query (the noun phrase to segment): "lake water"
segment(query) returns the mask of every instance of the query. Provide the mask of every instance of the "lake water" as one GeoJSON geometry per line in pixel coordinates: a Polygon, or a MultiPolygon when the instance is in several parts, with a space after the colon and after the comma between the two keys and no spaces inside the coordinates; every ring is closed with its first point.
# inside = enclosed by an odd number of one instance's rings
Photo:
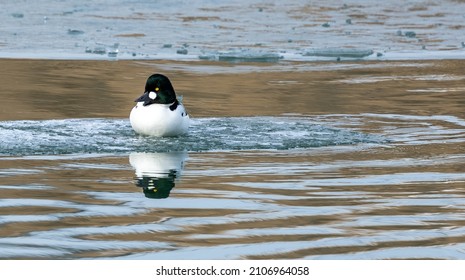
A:
{"type": "Polygon", "coordinates": [[[125,0],[105,1],[24,0],[1,3],[0,15],[0,259],[465,259],[465,143],[464,1],[365,1],[272,1],[250,0],[166,1],[125,0]],[[193,120],[189,135],[172,138],[137,137],[131,129],[128,118],[134,99],[141,95],[147,76],[157,72],[169,76],[193,120]]]}
{"type": "Polygon", "coordinates": [[[300,62],[282,61],[274,63],[229,63],[202,61],[77,61],[55,60],[2,60],[0,74],[1,93],[0,120],[0,259],[295,259],[465,259],[465,129],[463,60],[300,62]],[[153,72],[161,72],[170,77],[193,120],[189,136],[162,139],[137,136],[131,131],[128,116],[134,100],[142,92],[146,77],[153,72]]]}
{"type": "Polygon", "coordinates": [[[356,0],[316,0],[310,2],[306,0],[273,1],[253,0],[208,0],[198,1],[176,0],[114,0],[110,3],[105,0],[86,2],[75,0],[23,0],[19,1],[3,1],[0,11],[0,57],[9,58],[62,58],[99,59],[113,57],[128,59],[163,59],[188,60],[196,59],[219,60],[244,59],[277,60],[281,58],[292,60],[321,60],[323,55],[336,56],[366,56],[365,59],[401,59],[464,58],[465,39],[463,35],[465,2],[456,0],[411,0],[407,2],[402,0],[378,1],[356,0]]]}

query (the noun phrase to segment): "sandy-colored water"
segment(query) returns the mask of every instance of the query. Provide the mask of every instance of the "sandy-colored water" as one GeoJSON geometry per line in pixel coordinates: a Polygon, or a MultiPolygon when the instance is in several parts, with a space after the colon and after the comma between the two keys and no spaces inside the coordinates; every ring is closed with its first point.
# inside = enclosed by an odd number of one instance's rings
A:
{"type": "Polygon", "coordinates": [[[126,118],[133,105],[132,101],[142,93],[147,76],[156,72],[162,72],[169,76],[174,84],[178,95],[182,95],[190,113],[195,117],[254,116],[261,115],[300,114],[308,115],[374,113],[388,114],[437,115],[452,115],[463,118],[463,92],[464,88],[463,61],[457,60],[393,62],[285,62],[278,64],[255,63],[239,64],[208,62],[134,61],[1,60],[2,106],[0,110],[0,120],[109,117],[116,118],[126,118]]]}

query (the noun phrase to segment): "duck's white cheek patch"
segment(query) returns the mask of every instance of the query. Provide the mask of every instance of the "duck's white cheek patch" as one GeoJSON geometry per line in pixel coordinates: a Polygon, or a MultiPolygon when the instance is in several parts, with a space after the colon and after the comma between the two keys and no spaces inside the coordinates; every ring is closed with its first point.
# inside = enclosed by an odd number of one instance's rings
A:
{"type": "Polygon", "coordinates": [[[152,92],[149,93],[149,98],[153,100],[156,99],[157,95],[156,93],[152,91],[152,92]]]}

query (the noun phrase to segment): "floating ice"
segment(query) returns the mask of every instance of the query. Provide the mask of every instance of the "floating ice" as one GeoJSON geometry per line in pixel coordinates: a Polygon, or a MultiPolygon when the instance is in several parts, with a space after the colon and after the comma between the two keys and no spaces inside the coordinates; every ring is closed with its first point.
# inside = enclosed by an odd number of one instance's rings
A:
{"type": "Polygon", "coordinates": [[[179,49],[175,52],[178,54],[187,55],[188,54],[188,50],[184,48],[183,49],[179,49]]]}
{"type": "Polygon", "coordinates": [[[213,60],[233,62],[276,62],[283,57],[277,53],[267,52],[247,51],[239,51],[223,52],[208,54],[200,55],[198,59],[207,60],[213,60]]]}
{"type": "Polygon", "coordinates": [[[239,117],[235,118],[213,118],[193,119],[189,134],[185,136],[160,138],[139,136],[134,133],[127,119],[77,119],[30,121],[12,121],[0,122],[0,133],[2,137],[0,144],[0,155],[42,155],[65,154],[105,153],[152,152],[187,151],[220,151],[270,149],[279,150],[306,148],[326,146],[380,142],[376,137],[353,131],[333,128],[313,122],[309,118],[301,117],[239,117]]]}
{"type": "Polygon", "coordinates": [[[75,29],[68,29],[67,33],[70,35],[80,35],[84,34],[84,31],[75,29]]]}
{"type": "Polygon", "coordinates": [[[416,37],[416,33],[413,31],[407,31],[403,33],[402,30],[399,30],[395,33],[399,36],[404,36],[410,38],[414,38],[416,37]]]}
{"type": "MultiPolygon", "coordinates": [[[[124,46],[118,54],[118,59],[195,59],[199,54],[197,50],[214,50],[225,53],[232,49],[247,48],[273,53],[283,51],[285,60],[297,61],[320,60],[326,56],[301,56],[302,48],[325,48],[329,43],[334,47],[362,47],[376,51],[387,50],[388,54],[383,56],[382,60],[449,59],[464,59],[461,45],[463,31],[459,24],[463,21],[464,1],[448,1],[446,5],[423,5],[419,10],[416,5],[422,1],[383,1],[357,1],[364,5],[349,4],[345,7],[338,1],[317,2],[310,10],[308,1],[277,2],[262,8],[263,1],[256,0],[227,2],[223,1],[163,1],[164,5],[159,4],[160,1],[140,1],[114,0],[110,6],[104,1],[65,1],[56,1],[57,5],[49,5],[47,0],[25,0],[21,1],[2,1],[2,30],[9,31],[2,33],[1,57],[68,59],[106,59],[108,55],[83,57],[82,47],[96,41],[107,42],[117,38],[124,46]],[[167,52],[168,45],[181,47],[186,41],[191,45],[188,55],[176,54],[176,49],[167,52]],[[417,30],[421,30],[421,42],[427,42],[427,53],[419,46],[417,30]],[[310,17],[308,12],[314,8],[319,10],[310,17]],[[184,9],[178,10],[181,2],[184,9]],[[404,10],[391,7],[406,7],[404,10]],[[70,28],[70,36],[65,32],[70,28]],[[400,37],[395,36],[397,30],[400,37]],[[292,38],[292,44],[287,40],[292,38]]],[[[345,58],[343,54],[335,57],[345,58]]],[[[372,55],[373,60],[380,59],[372,55]]],[[[219,59],[217,54],[212,59],[219,59]]],[[[278,58],[267,58],[274,61],[278,58]]]]}
{"type": "Polygon", "coordinates": [[[22,13],[15,12],[17,13],[12,13],[11,16],[15,18],[23,18],[24,16],[24,14],[22,13]]]}
{"type": "Polygon", "coordinates": [[[97,44],[94,48],[86,47],[85,52],[88,53],[98,54],[102,55],[107,54],[108,57],[117,57],[119,53],[119,43],[115,43],[112,45],[97,44]]]}
{"type": "Polygon", "coordinates": [[[407,37],[410,38],[414,38],[416,37],[416,33],[413,31],[407,31],[403,34],[407,37]]]}
{"type": "Polygon", "coordinates": [[[359,49],[339,48],[324,48],[320,49],[313,49],[308,51],[303,54],[305,56],[312,56],[333,57],[342,57],[357,58],[361,58],[372,55],[373,54],[373,50],[369,49],[359,49]]]}
{"type": "Polygon", "coordinates": [[[93,49],[93,50],[89,48],[86,48],[86,52],[88,53],[101,54],[106,54],[106,48],[102,46],[98,46],[93,49]]]}

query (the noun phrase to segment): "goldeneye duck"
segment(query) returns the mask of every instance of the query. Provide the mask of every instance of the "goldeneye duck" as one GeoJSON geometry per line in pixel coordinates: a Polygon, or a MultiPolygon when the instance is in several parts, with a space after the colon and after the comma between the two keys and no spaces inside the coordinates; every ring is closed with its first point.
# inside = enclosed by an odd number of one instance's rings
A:
{"type": "Polygon", "coordinates": [[[190,119],[182,103],[177,98],[173,87],[168,77],[161,74],[153,74],[147,79],[144,94],[135,100],[136,104],[130,114],[130,122],[132,127],[136,133],[151,136],[177,136],[187,133],[190,119]]]}

